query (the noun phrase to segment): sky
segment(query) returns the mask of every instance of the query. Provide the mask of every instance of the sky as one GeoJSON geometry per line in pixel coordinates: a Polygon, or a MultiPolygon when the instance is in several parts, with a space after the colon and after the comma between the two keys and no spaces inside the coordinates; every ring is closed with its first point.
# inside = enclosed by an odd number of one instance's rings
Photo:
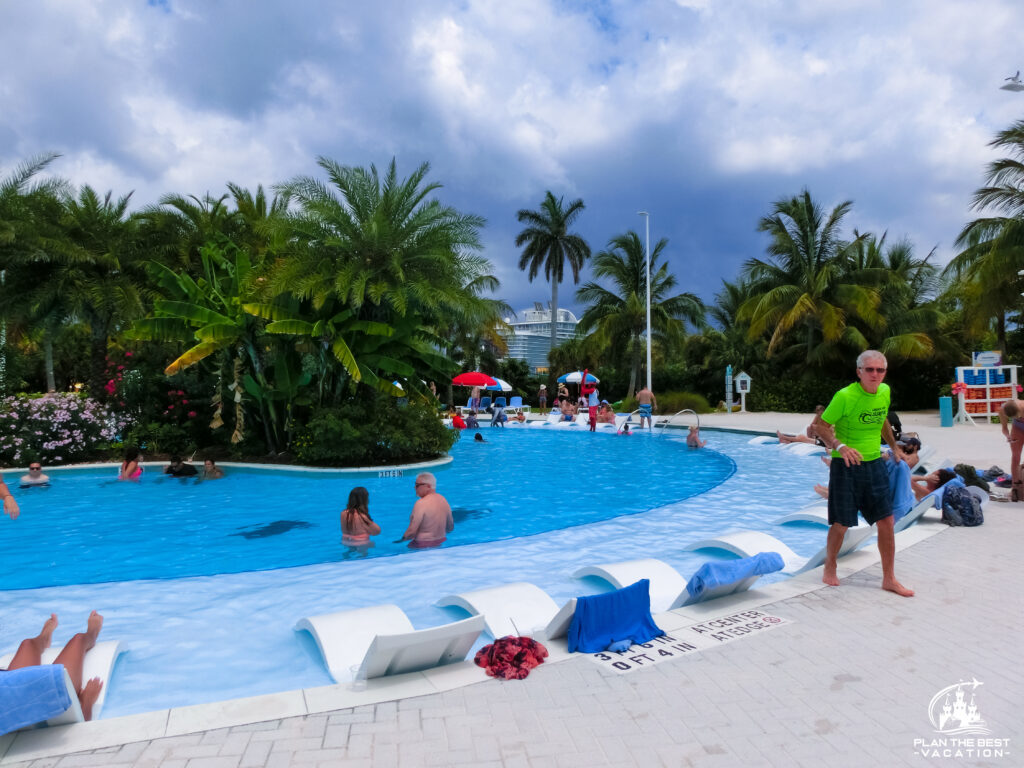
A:
{"type": "MultiPolygon", "coordinates": [[[[517,266],[518,209],[537,209],[546,192],[587,205],[576,226],[595,253],[630,228],[644,235],[640,209],[650,212],[651,243],[667,237],[666,255],[679,287],[711,302],[723,279],[734,281],[746,259],[763,256],[767,239],[756,227],[775,201],[807,190],[825,209],[852,199],[845,229],[911,239],[919,257],[934,249],[937,264],[949,262],[958,232],[971,217],[970,198],[996,154],[987,143],[1024,114],[1024,94],[1000,90],[1003,79],[1022,67],[1019,5],[1011,0],[828,0],[631,0],[438,0],[250,2],[246,0],[35,0],[0,4],[0,175],[38,152],[60,152],[51,170],[74,183],[121,195],[134,189],[133,206],[153,205],[163,194],[223,194],[228,180],[254,189],[317,173],[316,156],[383,170],[394,156],[403,177],[426,160],[443,202],[487,218],[482,241],[502,287],[495,294],[518,310],[551,299],[543,274],[531,284],[517,266]]],[[[571,283],[561,285],[559,305],[579,310],[571,283]]]]}

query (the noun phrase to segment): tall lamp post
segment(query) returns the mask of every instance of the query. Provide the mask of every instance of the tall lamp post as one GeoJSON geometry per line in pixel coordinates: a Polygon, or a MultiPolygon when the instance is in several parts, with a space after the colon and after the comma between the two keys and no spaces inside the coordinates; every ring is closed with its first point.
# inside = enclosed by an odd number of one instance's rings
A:
{"type": "Polygon", "coordinates": [[[646,383],[648,391],[653,391],[652,386],[652,362],[651,339],[651,273],[649,223],[649,213],[645,211],[641,211],[637,213],[645,218],[646,242],[646,331],[647,338],[646,361],[647,372],[646,383]]]}

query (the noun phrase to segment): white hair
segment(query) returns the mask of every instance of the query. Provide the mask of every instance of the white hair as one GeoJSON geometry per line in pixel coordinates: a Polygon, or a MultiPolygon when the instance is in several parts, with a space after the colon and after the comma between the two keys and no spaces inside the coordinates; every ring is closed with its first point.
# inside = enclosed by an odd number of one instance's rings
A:
{"type": "Polygon", "coordinates": [[[880,351],[874,350],[866,350],[857,357],[856,366],[859,369],[863,368],[864,364],[869,360],[876,359],[881,359],[887,366],[887,361],[884,355],[880,351]]]}
{"type": "Polygon", "coordinates": [[[427,472],[422,472],[417,475],[415,479],[417,483],[421,482],[421,481],[426,483],[432,488],[436,488],[436,480],[435,476],[431,473],[427,472]]]}

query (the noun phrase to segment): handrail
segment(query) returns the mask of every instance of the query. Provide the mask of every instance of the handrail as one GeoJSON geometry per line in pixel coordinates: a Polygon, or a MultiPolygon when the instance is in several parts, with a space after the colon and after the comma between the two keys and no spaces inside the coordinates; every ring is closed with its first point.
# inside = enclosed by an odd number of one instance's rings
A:
{"type": "MultiPolygon", "coordinates": [[[[631,419],[634,414],[640,413],[640,409],[637,409],[632,412],[628,414],[624,420],[617,426],[617,435],[621,433],[622,426],[628,423],[632,425],[631,419]]],[[[652,423],[653,426],[653,420],[652,423]]]]}
{"type": "Polygon", "coordinates": [[[667,419],[662,421],[657,424],[661,429],[666,430],[669,425],[676,416],[685,413],[691,413],[696,417],[698,431],[700,427],[700,422],[699,415],[692,409],[686,408],[688,409],[683,409],[677,412],[667,419]]]}

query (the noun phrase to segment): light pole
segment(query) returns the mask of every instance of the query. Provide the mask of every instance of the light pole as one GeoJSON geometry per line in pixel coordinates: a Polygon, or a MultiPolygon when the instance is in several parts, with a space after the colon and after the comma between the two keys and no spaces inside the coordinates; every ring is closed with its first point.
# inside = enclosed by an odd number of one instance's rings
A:
{"type": "Polygon", "coordinates": [[[641,211],[637,213],[645,218],[646,242],[646,326],[647,344],[646,356],[647,372],[646,383],[648,391],[653,391],[652,386],[652,363],[651,340],[651,271],[649,225],[649,213],[645,211],[641,211]]]}

